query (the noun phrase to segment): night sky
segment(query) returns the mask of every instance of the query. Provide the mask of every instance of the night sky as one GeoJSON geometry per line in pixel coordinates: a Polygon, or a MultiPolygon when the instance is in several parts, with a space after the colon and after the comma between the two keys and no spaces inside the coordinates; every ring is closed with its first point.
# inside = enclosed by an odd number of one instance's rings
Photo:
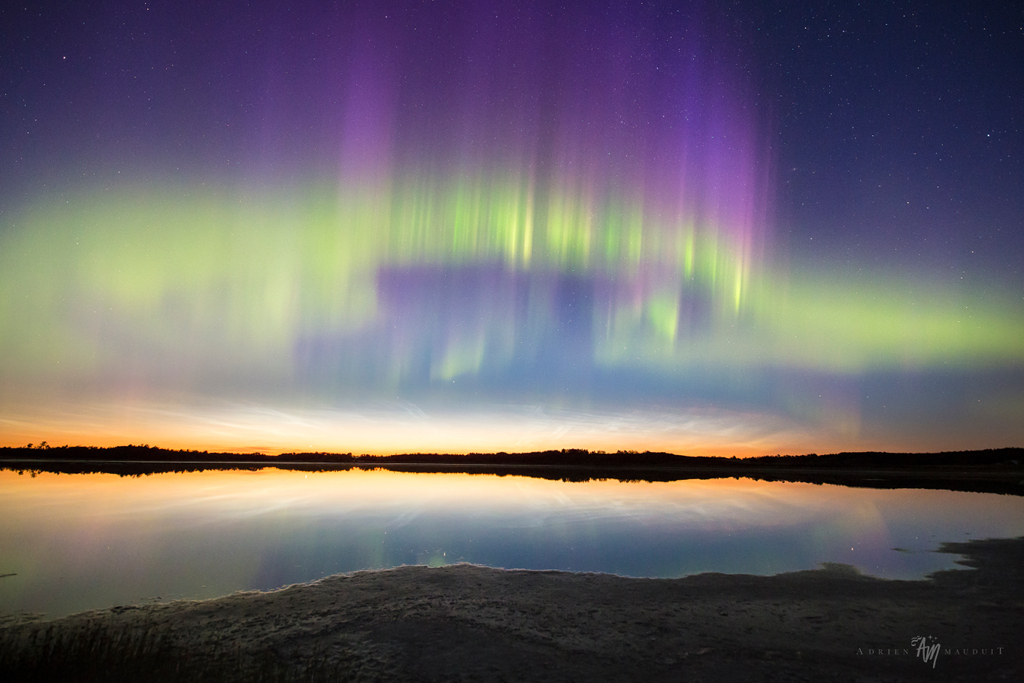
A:
{"type": "Polygon", "coordinates": [[[575,447],[731,455],[848,450],[945,450],[1023,445],[1024,429],[1024,10],[1013,3],[597,2],[98,3],[0,8],[0,445],[152,443],[171,447],[372,452],[504,450],[575,447]]]}

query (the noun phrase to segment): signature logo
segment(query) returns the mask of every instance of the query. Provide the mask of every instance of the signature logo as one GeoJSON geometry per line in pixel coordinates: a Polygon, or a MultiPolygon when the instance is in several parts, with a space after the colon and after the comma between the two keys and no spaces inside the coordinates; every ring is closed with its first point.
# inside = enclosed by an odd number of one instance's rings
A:
{"type": "Polygon", "coordinates": [[[930,662],[934,670],[940,650],[940,645],[934,637],[930,636],[917,636],[911,639],[911,645],[916,647],[916,655],[920,657],[925,664],[930,662]]]}

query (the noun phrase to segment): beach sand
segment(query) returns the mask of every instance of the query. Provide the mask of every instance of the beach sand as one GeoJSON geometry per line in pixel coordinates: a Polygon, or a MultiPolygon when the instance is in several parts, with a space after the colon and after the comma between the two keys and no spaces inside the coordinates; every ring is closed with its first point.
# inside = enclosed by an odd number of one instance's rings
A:
{"type": "Polygon", "coordinates": [[[8,615],[0,637],[0,673],[8,680],[238,680],[611,681],[785,681],[1024,680],[1024,660],[1019,643],[1024,627],[1024,539],[945,544],[941,551],[963,554],[972,570],[943,571],[919,582],[868,578],[845,564],[773,576],[704,574],[678,579],[636,579],[597,574],[502,570],[464,564],[435,568],[416,566],[335,576],[275,591],[241,593],[212,600],[111,608],[36,624],[8,615]],[[911,639],[925,635],[940,645],[936,661],[924,661],[911,639]]]}

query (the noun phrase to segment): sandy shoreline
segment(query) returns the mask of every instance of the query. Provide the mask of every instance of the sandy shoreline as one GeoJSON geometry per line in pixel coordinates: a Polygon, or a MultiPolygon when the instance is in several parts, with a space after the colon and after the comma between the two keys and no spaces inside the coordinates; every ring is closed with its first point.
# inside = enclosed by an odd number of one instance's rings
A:
{"type": "Polygon", "coordinates": [[[241,593],[216,599],[94,611],[49,622],[9,624],[0,633],[0,670],[21,679],[134,680],[581,680],[751,681],[762,680],[1020,680],[1024,673],[1024,658],[1017,642],[1024,626],[1024,539],[945,544],[943,552],[963,553],[975,571],[945,571],[923,581],[893,581],[867,577],[844,565],[774,576],[703,574],[680,579],[630,579],[610,575],[500,570],[470,565],[410,567],[341,575],[268,593],[241,593]],[[910,639],[919,635],[932,636],[941,646],[935,668],[918,657],[910,639]]]}

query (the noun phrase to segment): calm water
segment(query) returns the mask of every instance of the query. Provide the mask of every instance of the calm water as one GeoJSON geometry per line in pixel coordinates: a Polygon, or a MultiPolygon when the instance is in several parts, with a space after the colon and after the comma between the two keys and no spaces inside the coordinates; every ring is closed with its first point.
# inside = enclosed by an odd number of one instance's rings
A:
{"type": "Polygon", "coordinates": [[[989,494],[918,490],[878,490],[732,479],[659,483],[592,482],[566,483],[512,476],[403,473],[355,470],[310,473],[266,469],[143,476],[26,474],[0,470],[0,576],[0,601],[0,611],[25,610],[53,617],[93,608],[180,598],[207,598],[247,589],[271,589],[336,573],[409,564],[438,565],[464,561],[497,567],[606,572],[630,576],[675,577],[706,571],[767,574],[818,567],[821,562],[844,562],[881,578],[916,578],[938,569],[954,567],[955,556],[932,552],[944,541],[1024,535],[1024,498],[989,494]]]}

